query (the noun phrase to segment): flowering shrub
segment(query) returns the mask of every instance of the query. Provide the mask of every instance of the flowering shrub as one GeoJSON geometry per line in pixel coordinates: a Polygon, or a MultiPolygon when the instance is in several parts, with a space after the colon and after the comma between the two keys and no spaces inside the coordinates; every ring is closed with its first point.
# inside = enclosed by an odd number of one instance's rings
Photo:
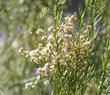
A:
{"type": "Polygon", "coordinates": [[[40,28],[36,31],[37,41],[37,46],[35,50],[28,51],[23,48],[23,47],[19,49],[19,52],[24,56],[29,59],[37,65],[39,66],[36,71],[38,79],[37,80],[30,83],[26,84],[26,88],[29,86],[34,87],[37,83],[37,81],[43,78],[47,79],[46,80],[44,84],[50,84],[53,90],[52,92],[56,95],[105,95],[107,87],[107,82],[108,82],[106,74],[108,61],[109,57],[109,35],[110,37],[108,30],[103,32],[99,33],[99,31],[95,33],[94,31],[94,27],[92,24],[88,25],[83,25],[82,30],[83,31],[78,31],[78,29],[76,29],[77,25],[77,16],[73,15],[65,17],[63,21],[59,23],[58,21],[57,10],[55,6],[56,11],[54,12],[55,14],[54,25],[49,27],[46,31],[40,28]]]}
{"type": "Polygon", "coordinates": [[[63,23],[58,27],[57,31],[52,27],[53,26],[49,27],[47,31],[41,30],[43,29],[38,29],[36,32],[36,33],[38,36],[38,45],[37,49],[33,50],[29,52],[22,48],[20,48],[19,52],[26,57],[29,57],[31,61],[32,61],[37,64],[40,65],[44,64],[43,68],[39,68],[37,71],[37,73],[42,73],[42,75],[47,76],[53,75],[55,73],[56,69],[55,67],[58,65],[67,66],[73,67],[74,68],[76,64],[77,58],[78,57],[79,57],[78,61],[80,62],[77,65],[81,68],[87,64],[86,60],[84,60],[88,55],[87,49],[88,50],[90,48],[91,44],[91,41],[88,36],[87,38],[87,33],[90,32],[88,29],[83,32],[85,33],[81,33],[81,34],[74,31],[73,23],[74,21],[74,16],[69,16],[71,17],[66,17],[64,23],[63,23]],[[80,49],[79,47],[80,45],[80,49]]]}

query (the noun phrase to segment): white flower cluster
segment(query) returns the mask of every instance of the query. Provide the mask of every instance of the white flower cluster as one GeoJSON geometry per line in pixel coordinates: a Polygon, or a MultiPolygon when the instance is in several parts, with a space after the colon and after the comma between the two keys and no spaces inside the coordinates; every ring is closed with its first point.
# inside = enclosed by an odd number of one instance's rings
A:
{"type": "Polygon", "coordinates": [[[45,75],[43,76],[53,75],[53,74],[55,71],[54,65],[50,65],[49,63],[46,63],[43,68],[38,68],[37,73],[40,74],[45,75]]]}
{"type": "Polygon", "coordinates": [[[37,83],[37,81],[33,81],[33,82],[26,83],[25,85],[25,89],[30,88],[34,88],[37,83]]]}
{"type": "Polygon", "coordinates": [[[74,27],[73,25],[76,19],[77,18],[73,15],[65,18],[64,22],[59,25],[55,31],[55,28],[53,26],[49,27],[46,32],[42,29],[38,29],[36,32],[36,33],[40,38],[38,40],[39,43],[37,49],[31,51],[27,51],[22,48],[19,51],[20,53],[26,57],[29,57],[31,61],[33,61],[35,63],[43,67],[41,67],[37,69],[37,73],[41,74],[45,76],[47,76],[54,75],[54,74],[56,71],[56,65],[61,64],[61,65],[65,65],[69,64],[70,66],[74,66],[75,64],[76,59],[79,58],[79,64],[80,62],[81,66],[84,66],[85,62],[84,60],[87,55],[85,51],[91,46],[91,42],[88,40],[87,36],[87,32],[81,32],[83,33],[75,32],[74,31],[74,27]]]}

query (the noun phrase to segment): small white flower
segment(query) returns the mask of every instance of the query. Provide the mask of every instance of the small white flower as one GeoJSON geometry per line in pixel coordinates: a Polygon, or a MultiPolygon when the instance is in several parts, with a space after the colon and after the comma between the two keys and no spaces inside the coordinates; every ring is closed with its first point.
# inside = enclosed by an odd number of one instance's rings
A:
{"type": "Polygon", "coordinates": [[[35,57],[36,55],[36,50],[31,50],[33,51],[29,52],[29,54],[31,57],[35,57]]]}
{"type": "Polygon", "coordinates": [[[86,45],[86,46],[91,44],[91,42],[90,41],[86,41],[85,43],[84,41],[84,45],[86,45]]]}
{"type": "Polygon", "coordinates": [[[41,35],[45,34],[45,31],[43,29],[39,28],[36,32],[36,34],[41,35]]]}
{"type": "Polygon", "coordinates": [[[49,81],[47,79],[45,82],[44,80],[44,85],[48,85],[49,83],[49,81]]]}
{"type": "Polygon", "coordinates": [[[53,32],[54,31],[54,27],[52,26],[50,26],[47,31],[48,32],[53,32]]]}

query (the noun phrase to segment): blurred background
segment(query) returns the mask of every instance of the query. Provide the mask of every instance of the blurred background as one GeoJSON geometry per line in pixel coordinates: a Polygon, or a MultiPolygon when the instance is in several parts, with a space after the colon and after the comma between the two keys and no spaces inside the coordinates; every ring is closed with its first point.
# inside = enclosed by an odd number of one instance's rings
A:
{"type": "MultiPolygon", "coordinates": [[[[28,60],[21,56],[18,52],[19,48],[22,46],[26,48],[27,49],[35,49],[36,47],[34,43],[35,43],[35,39],[34,30],[37,30],[37,28],[44,28],[44,29],[51,25],[53,21],[52,20],[52,11],[54,3],[55,0],[0,0],[0,95],[50,95],[49,90],[51,90],[51,87],[44,87],[41,80],[39,83],[39,86],[34,89],[25,90],[25,88],[24,84],[32,79],[35,79],[36,75],[35,74],[35,65],[33,64],[28,60]],[[32,34],[30,34],[30,31],[32,31],[32,34]]],[[[73,14],[73,13],[78,11],[78,10],[80,7],[82,11],[83,10],[85,6],[84,0],[67,0],[63,0],[62,5],[63,3],[62,7],[64,10],[64,15],[73,14]],[[63,5],[64,1],[66,2],[65,5],[64,3],[63,5]]],[[[110,12],[107,12],[107,16],[109,13],[110,12]]],[[[107,1],[110,2],[109,0],[107,1]]],[[[109,7],[109,2],[108,5],[109,7]]]]}

